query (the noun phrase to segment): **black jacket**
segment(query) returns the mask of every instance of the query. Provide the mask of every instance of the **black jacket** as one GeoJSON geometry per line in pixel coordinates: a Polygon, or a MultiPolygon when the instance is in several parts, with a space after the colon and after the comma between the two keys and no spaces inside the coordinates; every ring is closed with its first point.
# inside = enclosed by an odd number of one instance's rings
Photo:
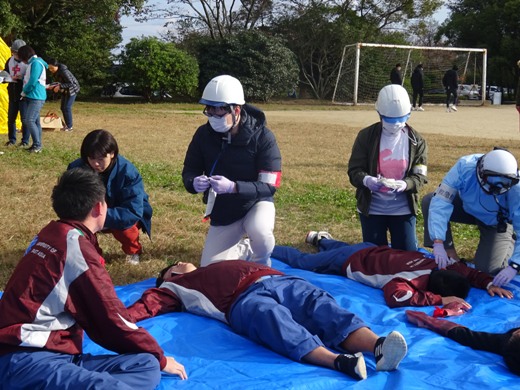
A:
{"type": "Polygon", "coordinates": [[[228,225],[244,217],[253,205],[260,201],[273,201],[273,196],[277,188],[258,179],[259,171],[281,172],[281,155],[274,135],[266,126],[264,113],[255,107],[247,104],[242,107],[239,131],[228,144],[227,134],[218,133],[213,130],[208,122],[198,128],[194,135],[186,153],[182,175],[184,186],[191,193],[196,193],[193,184],[193,179],[200,175],[221,175],[236,182],[237,193],[217,195],[211,215],[211,224],[216,226],[223,225],[228,225]]]}
{"type": "Polygon", "coordinates": [[[424,87],[423,73],[423,69],[420,67],[416,67],[413,72],[411,78],[411,85],[414,90],[422,90],[424,87]]]}

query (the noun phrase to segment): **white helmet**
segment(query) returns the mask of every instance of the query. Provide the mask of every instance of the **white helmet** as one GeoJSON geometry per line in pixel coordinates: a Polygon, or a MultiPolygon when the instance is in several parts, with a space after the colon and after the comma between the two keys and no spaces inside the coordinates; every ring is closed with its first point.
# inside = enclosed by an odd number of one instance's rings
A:
{"type": "Polygon", "coordinates": [[[481,157],[477,164],[477,175],[482,188],[486,192],[491,194],[498,195],[505,193],[514,185],[518,184],[520,177],[519,175],[517,162],[514,156],[506,150],[497,148],[481,157]]]}
{"type": "Polygon", "coordinates": [[[212,106],[241,105],[245,104],[243,89],[239,80],[229,75],[222,75],[214,78],[206,85],[199,103],[212,106]]]}
{"type": "Polygon", "coordinates": [[[409,97],[406,89],[399,85],[395,84],[391,84],[382,88],[379,93],[375,106],[376,110],[382,117],[389,118],[399,118],[408,119],[406,118],[402,118],[409,115],[411,111],[411,106],[409,97]]]}
{"type": "Polygon", "coordinates": [[[11,48],[10,48],[12,52],[18,52],[18,51],[21,47],[26,45],[26,42],[20,39],[17,39],[12,43],[11,48]]]}

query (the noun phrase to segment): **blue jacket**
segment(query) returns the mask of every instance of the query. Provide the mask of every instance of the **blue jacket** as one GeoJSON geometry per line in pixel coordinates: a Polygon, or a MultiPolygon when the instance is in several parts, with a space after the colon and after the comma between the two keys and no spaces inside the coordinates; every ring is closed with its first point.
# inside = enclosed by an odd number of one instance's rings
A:
{"type": "MultiPolygon", "coordinates": [[[[138,222],[140,222],[144,231],[151,237],[151,226],[152,208],[148,200],[148,196],[144,190],[143,180],[140,174],[134,165],[119,154],[108,176],[105,180],[106,192],[106,200],[108,207],[107,216],[104,228],[108,229],[123,230],[129,228],[138,222]]],[[[67,169],[80,167],[89,168],[91,167],[80,158],[70,163],[67,169]]]]}
{"type": "Polygon", "coordinates": [[[46,80],[46,70],[48,67],[47,63],[42,59],[36,56],[34,56],[29,59],[28,64],[28,68],[24,80],[23,92],[27,98],[38,100],[46,100],[47,94],[45,86],[46,80]]]}
{"type": "MultiPolygon", "coordinates": [[[[429,211],[428,227],[431,239],[438,239],[445,240],[448,222],[453,211],[453,199],[458,194],[462,201],[464,211],[473,216],[487,226],[496,226],[499,208],[493,196],[482,189],[477,177],[477,161],[484,154],[474,154],[461,157],[445,176],[432,199],[429,211]]],[[[520,184],[517,184],[504,194],[496,196],[501,206],[508,211],[508,223],[512,223],[514,231],[518,234],[520,230],[520,184]]],[[[520,265],[520,240],[517,239],[511,260],[520,265]]]]}
{"type": "Polygon", "coordinates": [[[185,188],[191,193],[196,193],[193,184],[193,179],[200,175],[221,175],[236,182],[237,193],[217,195],[211,216],[211,224],[217,226],[228,225],[244,217],[251,208],[259,201],[273,201],[273,196],[276,190],[275,186],[258,180],[260,171],[281,172],[281,155],[274,135],[266,126],[264,113],[251,105],[242,105],[240,131],[228,141],[227,134],[216,133],[208,123],[199,127],[195,133],[186,153],[182,175],[185,188]]]}

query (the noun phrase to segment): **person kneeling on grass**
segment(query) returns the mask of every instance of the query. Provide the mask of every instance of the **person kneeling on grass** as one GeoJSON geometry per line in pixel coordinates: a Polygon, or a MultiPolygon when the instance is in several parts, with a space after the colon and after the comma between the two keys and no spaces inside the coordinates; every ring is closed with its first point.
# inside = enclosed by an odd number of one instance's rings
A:
{"type": "Polygon", "coordinates": [[[488,295],[512,298],[513,294],[509,291],[493,285],[493,276],[469,267],[463,262],[456,262],[442,270],[438,269],[435,260],[424,253],[417,251],[404,251],[385,246],[378,246],[367,242],[351,245],[344,242],[334,240],[327,231],[310,231],[306,238],[306,242],[318,248],[319,253],[305,253],[291,247],[275,246],[272,257],[293,267],[312,271],[323,274],[338,274],[372,287],[383,289],[386,304],[390,307],[444,305],[454,302],[459,302],[469,309],[470,305],[465,301],[471,286],[487,290],[488,295]]]}
{"type": "Polygon", "coordinates": [[[241,260],[228,260],[210,264],[199,269],[190,263],[179,263],[163,270],[157,280],[156,287],[145,291],[140,299],[127,309],[135,322],[158,315],[181,310],[208,317],[227,323],[235,332],[294,360],[338,370],[358,380],[365,379],[367,375],[363,352],[371,352],[375,354],[376,371],[394,371],[407,353],[406,341],[400,333],[393,331],[386,337],[379,337],[357,316],[338,305],[331,295],[301,278],[284,274],[265,265],[241,260]],[[332,352],[329,348],[346,353],[332,352]]]}
{"type": "Polygon", "coordinates": [[[462,345],[470,347],[473,349],[489,352],[503,356],[505,362],[510,371],[516,375],[520,375],[520,327],[514,328],[504,333],[493,333],[474,331],[462,325],[446,320],[439,319],[429,316],[422,312],[406,310],[406,314],[408,321],[422,328],[426,328],[455,341],[462,345]]]}
{"type": "Polygon", "coordinates": [[[160,383],[160,370],[187,378],[184,367],[171,357],[166,357],[155,339],[146,330],[133,324],[126,308],[117,296],[102,257],[95,233],[103,228],[107,212],[105,189],[100,177],[92,171],[78,168],[65,172],[60,178],[52,193],[52,207],[60,219],[51,222],[39,232],[16,267],[0,299],[0,389],[84,389],[91,388],[116,389],[153,389],[160,383]],[[83,331],[100,346],[120,354],[92,355],[82,353],[83,331]]]}

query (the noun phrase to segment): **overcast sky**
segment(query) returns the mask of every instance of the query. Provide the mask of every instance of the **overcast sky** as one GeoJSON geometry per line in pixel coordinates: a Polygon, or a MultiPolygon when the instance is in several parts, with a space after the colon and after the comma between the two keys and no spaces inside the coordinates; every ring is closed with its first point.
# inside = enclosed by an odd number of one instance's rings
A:
{"type": "MultiPolygon", "coordinates": [[[[159,37],[161,33],[165,33],[168,30],[163,27],[165,20],[154,21],[150,21],[146,23],[139,23],[132,19],[134,18],[123,17],[121,21],[123,28],[123,40],[122,44],[123,46],[129,42],[131,38],[135,37],[148,36],[155,36],[159,37]]],[[[444,7],[433,16],[440,22],[444,21],[447,17],[448,13],[447,9],[444,7]]],[[[156,0],[156,2],[161,2],[161,0],[156,0]]]]}

